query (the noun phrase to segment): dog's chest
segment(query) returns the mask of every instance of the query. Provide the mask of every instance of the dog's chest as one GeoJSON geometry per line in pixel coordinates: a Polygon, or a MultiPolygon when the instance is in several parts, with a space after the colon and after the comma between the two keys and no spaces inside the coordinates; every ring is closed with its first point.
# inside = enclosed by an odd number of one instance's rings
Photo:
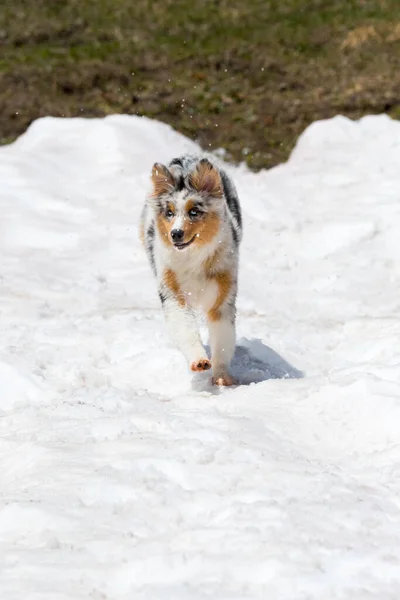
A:
{"type": "Polygon", "coordinates": [[[218,286],[216,280],[205,275],[205,273],[186,273],[177,273],[180,290],[184,297],[187,304],[193,308],[202,310],[206,312],[214,306],[218,296],[218,286]]]}

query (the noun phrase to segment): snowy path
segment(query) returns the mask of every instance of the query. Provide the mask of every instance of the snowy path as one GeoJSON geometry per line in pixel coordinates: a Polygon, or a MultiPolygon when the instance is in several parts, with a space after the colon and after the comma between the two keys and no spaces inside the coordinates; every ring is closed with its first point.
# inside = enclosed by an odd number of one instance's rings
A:
{"type": "Polygon", "coordinates": [[[355,124],[341,117],[312,125],[301,138],[288,163],[269,172],[249,173],[245,168],[228,167],[238,187],[246,220],[242,251],[238,325],[239,344],[234,369],[244,385],[235,389],[213,390],[202,377],[192,382],[184,361],[165,336],[154,282],[137,238],[137,224],[152,164],[197,147],[162,123],[120,115],[102,120],[39,120],[13,145],[0,148],[0,600],[199,600],[206,597],[215,600],[397,600],[400,596],[400,168],[400,124],[385,117],[368,117],[355,124]]]}

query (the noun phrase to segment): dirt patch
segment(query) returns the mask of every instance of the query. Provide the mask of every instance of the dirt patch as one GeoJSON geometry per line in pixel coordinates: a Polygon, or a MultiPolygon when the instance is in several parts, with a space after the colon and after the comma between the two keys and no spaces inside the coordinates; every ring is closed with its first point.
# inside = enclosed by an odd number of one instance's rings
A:
{"type": "Polygon", "coordinates": [[[6,143],[14,139],[36,118],[47,115],[96,117],[114,113],[139,114],[163,120],[208,149],[225,148],[231,160],[247,162],[254,169],[272,166],[286,160],[299,134],[313,121],[340,113],[355,119],[365,114],[386,112],[397,118],[400,113],[400,6],[397,0],[339,2],[335,0],[285,1],[206,0],[196,3],[185,0],[164,0],[161,4],[145,0],[80,0],[38,0],[33,4],[22,0],[6,3],[0,14],[0,142],[6,143]]]}

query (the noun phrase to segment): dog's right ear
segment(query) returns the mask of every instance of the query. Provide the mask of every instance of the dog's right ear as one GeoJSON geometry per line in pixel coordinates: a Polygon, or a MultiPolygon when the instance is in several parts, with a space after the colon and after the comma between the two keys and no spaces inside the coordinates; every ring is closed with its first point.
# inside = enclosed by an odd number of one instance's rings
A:
{"type": "Polygon", "coordinates": [[[215,198],[222,198],[223,194],[222,184],[220,175],[218,171],[208,159],[204,158],[196,166],[195,170],[189,175],[189,184],[197,192],[202,193],[215,198]]]}
{"type": "Polygon", "coordinates": [[[152,197],[156,198],[165,194],[171,193],[175,188],[176,184],[172,174],[165,166],[159,163],[155,163],[152,168],[151,181],[152,179],[153,188],[152,197]]]}

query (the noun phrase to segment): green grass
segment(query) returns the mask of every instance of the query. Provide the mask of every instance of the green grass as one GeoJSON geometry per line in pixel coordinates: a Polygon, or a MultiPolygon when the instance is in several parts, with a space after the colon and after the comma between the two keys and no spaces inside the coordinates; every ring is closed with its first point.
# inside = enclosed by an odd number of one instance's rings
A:
{"type": "Polygon", "coordinates": [[[366,113],[387,112],[397,118],[400,112],[400,2],[396,0],[190,0],[35,0],[3,1],[0,11],[0,142],[6,143],[22,132],[34,118],[48,114],[71,116],[99,116],[115,112],[145,115],[163,120],[202,144],[205,149],[224,147],[232,160],[244,160],[253,168],[270,167],[286,159],[301,131],[313,120],[341,113],[356,119],[366,113]]]}

